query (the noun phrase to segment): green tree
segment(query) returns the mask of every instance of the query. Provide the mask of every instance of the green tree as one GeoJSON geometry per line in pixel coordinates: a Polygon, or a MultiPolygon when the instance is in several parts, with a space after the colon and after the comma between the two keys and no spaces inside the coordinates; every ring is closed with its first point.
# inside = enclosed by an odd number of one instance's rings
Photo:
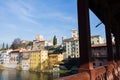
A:
{"type": "Polygon", "coordinates": [[[28,46],[32,46],[33,44],[33,42],[31,41],[26,45],[28,46]]]}
{"type": "Polygon", "coordinates": [[[55,35],[53,38],[53,45],[56,45],[57,43],[57,39],[55,35]]]}
{"type": "Polygon", "coordinates": [[[11,46],[12,49],[17,49],[21,47],[21,39],[20,38],[16,38],[16,40],[15,38],[11,46]]]}
{"type": "Polygon", "coordinates": [[[3,51],[5,49],[5,45],[3,41],[2,48],[3,51]]]}
{"type": "Polygon", "coordinates": [[[9,47],[7,43],[6,45],[6,49],[10,48],[9,47]]]}

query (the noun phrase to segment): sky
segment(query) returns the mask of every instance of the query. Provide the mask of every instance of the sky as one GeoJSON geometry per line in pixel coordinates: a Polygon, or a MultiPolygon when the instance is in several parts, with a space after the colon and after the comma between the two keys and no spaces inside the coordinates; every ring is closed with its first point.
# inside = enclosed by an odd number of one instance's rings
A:
{"type": "MultiPolygon", "coordinates": [[[[22,40],[28,40],[32,41],[34,40],[36,35],[41,34],[39,35],[43,35],[45,40],[52,40],[54,35],[56,35],[60,42],[62,38],[62,36],[71,37],[71,30],[74,29],[78,29],[77,18],[77,0],[0,0],[0,39],[0,44],[5,43],[11,44],[15,38],[19,38],[22,40]]],[[[95,26],[100,22],[98,18],[90,11],[90,21],[91,31],[91,35],[100,35],[104,37],[104,26],[103,24],[96,28],[95,26]]]]}

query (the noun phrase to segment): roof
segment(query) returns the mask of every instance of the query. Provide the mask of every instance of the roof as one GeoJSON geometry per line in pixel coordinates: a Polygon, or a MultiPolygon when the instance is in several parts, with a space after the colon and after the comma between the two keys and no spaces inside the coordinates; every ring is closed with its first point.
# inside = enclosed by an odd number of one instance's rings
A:
{"type": "Polygon", "coordinates": [[[107,19],[107,22],[109,22],[109,26],[107,27],[111,28],[113,34],[117,34],[115,33],[119,34],[117,33],[120,32],[120,26],[119,28],[120,24],[120,0],[89,0],[89,7],[101,21],[103,23],[106,25],[107,24],[105,19],[107,19]]]}
{"type": "Polygon", "coordinates": [[[95,35],[91,36],[91,38],[98,37],[102,37],[99,35],[95,35]]]}
{"type": "Polygon", "coordinates": [[[32,50],[28,51],[24,51],[23,53],[26,52],[31,52],[29,53],[34,52],[38,52],[47,51],[49,50],[32,50]]]}
{"type": "Polygon", "coordinates": [[[21,51],[17,49],[18,50],[14,50],[9,53],[19,53],[21,51]]]}
{"type": "Polygon", "coordinates": [[[48,56],[52,57],[56,57],[60,54],[51,54],[48,56]]]}
{"type": "Polygon", "coordinates": [[[67,42],[78,40],[78,38],[67,38],[69,39],[65,39],[62,41],[67,42]]]}
{"type": "Polygon", "coordinates": [[[102,43],[104,44],[93,44],[92,47],[106,47],[107,46],[106,43],[102,43]]]}
{"type": "MultiPolygon", "coordinates": [[[[101,43],[103,44],[94,44],[90,46],[92,47],[106,47],[108,45],[105,43],[101,43]]],[[[114,47],[115,44],[116,43],[112,43],[114,47]]]]}

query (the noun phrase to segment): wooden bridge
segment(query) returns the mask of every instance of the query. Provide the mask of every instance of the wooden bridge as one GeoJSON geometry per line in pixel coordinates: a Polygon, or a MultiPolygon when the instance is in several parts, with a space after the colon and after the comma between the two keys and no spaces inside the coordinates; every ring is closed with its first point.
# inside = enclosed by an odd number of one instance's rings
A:
{"type": "Polygon", "coordinates": [[[78,19],[78,26],[79,36],[79,40],[80,50],[79,48],[80,54],[80,64],[79,73],[74,75],[64,77],[56,80],[120,80],[120,0],[77,0],[78,19]],[[90,55],[91,55],[91,49],[90,32],[90,25],[89,14],[89,10],[90,8],[93,12],[101,21],[105,26],[105,30],[106,36],[107,46],[108,62],[109,63],[104,66],[98,67],[99,68],[94,68],[93,65],[90,55]],[[115,38],[115,42],[116,52],[115,54],[113,53],[112,42],[111,35],[112,33],[115,38]]]}

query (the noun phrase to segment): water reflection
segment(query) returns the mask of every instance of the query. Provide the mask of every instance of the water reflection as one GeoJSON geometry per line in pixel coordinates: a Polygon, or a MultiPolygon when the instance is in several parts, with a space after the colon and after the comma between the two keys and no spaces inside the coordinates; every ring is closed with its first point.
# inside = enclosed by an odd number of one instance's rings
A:
{"type": "Polygon", "coordinates": [[[52,80],[60,77],[60,74],[56,72],[57,73],[38,73],[26,71],[17,71],[14,69],[7,69],[3,71],[0,71],[0,80],[52,80]]]}

